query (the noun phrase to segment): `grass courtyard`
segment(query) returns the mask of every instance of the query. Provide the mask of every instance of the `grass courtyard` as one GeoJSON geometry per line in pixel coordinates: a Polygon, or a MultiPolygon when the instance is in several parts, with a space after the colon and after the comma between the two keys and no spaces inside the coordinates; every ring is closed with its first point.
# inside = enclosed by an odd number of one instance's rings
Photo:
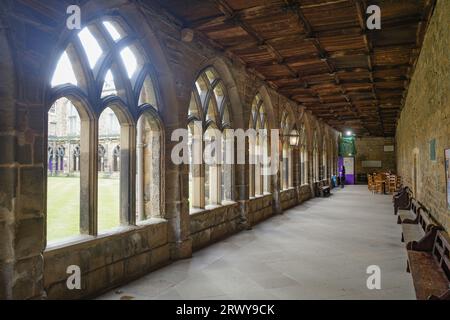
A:
{"type": "MultiPolygon", "coordinates": [[[[80,223],[80,177],[48,177],[47,208],[47,242],[53,242],[81,234],[80,233],[79,227],[80,223]]],[[[99,233],[111,229],[120,225],[119,202],[120,197],[119,190],[119,179],[98,179],[98,227],[99,233]]]]}

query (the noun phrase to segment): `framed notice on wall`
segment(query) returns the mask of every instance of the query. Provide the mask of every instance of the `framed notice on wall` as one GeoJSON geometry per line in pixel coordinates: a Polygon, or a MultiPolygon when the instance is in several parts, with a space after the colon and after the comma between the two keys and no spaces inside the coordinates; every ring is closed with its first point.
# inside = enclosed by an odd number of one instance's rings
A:
{"type": "Polygon", "coordinates": [[[430,152],[429,150],[430,156],[430,160],[432,161],[436,161],[436,141],[437,140],[433,139],[429,141],[430,148],[430,152]]]}
{"type": "Polygon", "coordinates": [[[344,161],[343,164],[345,167],[346,175],[353,175],[354,173],[354,158],[352,157],[344,157],[344,161]]]}
{"type": "Polygon", "coordinates": [[[450,210],[450,149],[446,149],[445,152],[445,168],[446,176],[445,174],[447,189],[447,209],[450,210]]]}

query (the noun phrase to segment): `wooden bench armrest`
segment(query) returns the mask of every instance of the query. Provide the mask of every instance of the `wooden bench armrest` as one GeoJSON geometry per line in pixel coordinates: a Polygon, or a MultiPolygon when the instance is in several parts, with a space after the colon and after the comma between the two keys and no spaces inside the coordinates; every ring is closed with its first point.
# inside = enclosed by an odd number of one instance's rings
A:
{"type": "Polygon", "coordinates": [[[394,200],[394,212],[395,216],[397,214],[399,209],[409,210],[410,209],[412,205],[413,197],[412,197],[407,194],[403,194],[402,196],[394,200]]]}
{"type": "Polygon", "coordinates": [[[416,214],[416,217],[413,219],[411,219],[407,218],[402,221],[403,224],[418,224],[419,222],[419,214],[416,214]]]}
{"type": "Polygon", "coordinates": [[[428,298],[428,300],[450,300],[450,289],[449,289],[441,295],[439,296],[434,295],[430,295],[428,298]]]}
{"type": "Polygon", "coordinates": [[[406,246],[407,250],[419,251],[426,252],[431,252],[433,248],[437,233],[440,230],[442,230],[442,227],[435,225],[429,225],[427,228],[426,234],[419,240],[417,241],[413,241],[409,242],[406,246]]]}
{"type": "MultiPolygon", "coordinates": [[[[407,218],[402,221],[402,223],[409,224],[418,224],[419,222],[420,215],[421,209],[423,207],[418,207],[420,208],[416,209],[415,215],[414,219],[407,218]]],[[[411,208],[407,210],[412,210],[413,197],[411,199],[410,205],[408,206],[411,208]]]]}

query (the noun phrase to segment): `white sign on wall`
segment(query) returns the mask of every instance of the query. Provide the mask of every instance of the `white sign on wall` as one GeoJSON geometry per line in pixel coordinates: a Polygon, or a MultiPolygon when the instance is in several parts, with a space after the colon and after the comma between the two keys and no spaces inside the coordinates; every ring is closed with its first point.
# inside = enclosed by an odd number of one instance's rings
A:
{"type": "Polygon", "coordinates": [[[346,174],[350,174],[350,175],[354,174],[354,158],[352,157],[344,157],[343,159],[343,163],[345,167],[346,174]]]}
{"type": "Polygon", "coordinates": [[[392,145],[385,145],[384,147],[384,151],[387,152],[393,152],[394,150],[394,146],[392,145]]]}
{"type": "Polygon", "coordinates": [[[362,167],[367,168],[378,168],[382,167],[382,162],[380,161],[362,161],[362,167]]]}

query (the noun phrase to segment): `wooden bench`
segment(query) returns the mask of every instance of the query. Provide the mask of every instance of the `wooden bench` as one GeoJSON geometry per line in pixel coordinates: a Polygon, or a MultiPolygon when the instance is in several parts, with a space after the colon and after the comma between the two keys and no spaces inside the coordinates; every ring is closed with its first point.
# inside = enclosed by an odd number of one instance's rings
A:
{"type": "Polygon", "coordinates": [[[414,219],[406,218],[401,221],[402,227],[402,234],[401,241],[405,243],[408,246],[411,242],[423,240],[426,236],[427,237],[433,238],[439,228],[438,227],[437,223],[434,222],[429,214],[428,210],[423,206],[417,203],[417,207],[411,206],[416,213],[414,219]]]}
{"type": "Polygon", "coordinates": [[[447,234],[442,230],[433,231],[436,227],[430,227],[426,235],[418,241],[413,241],[407,244],[408,262],[407,271],[411,273],[413,281],[417,299],[422,300],[450,300],[450,239],[447,234]]]}
{"type": "MultiPolygon", "coordinates": [[[[397,224],[401,224],[406,220],[415,220],[417,217],[418,210],[422,209],[422,206],[418,203],[416,199],[412,198],[411,198],[410,202],[409,209],[399,209],[398,212],[397,224]]],[[[426,210],[424,207],[423,209],[426,210]]]]}
{"type": "Polygon", "coordinates": [[[324,186],[320,186],[320,192],[322,197],[326,197],[330,196],[330,192],[331,190],[330,186],[326,186],[326,185],[324,186]]]}
{"type": "Polygon", "coordinates": [[[393,198],[394,210],[394,214],[396,215],[400,209],[405,210],[409,210],[411,207],[412,194],[410,189],[408,187],[404,187],[396,196],[395,194],[393,198]]]}

